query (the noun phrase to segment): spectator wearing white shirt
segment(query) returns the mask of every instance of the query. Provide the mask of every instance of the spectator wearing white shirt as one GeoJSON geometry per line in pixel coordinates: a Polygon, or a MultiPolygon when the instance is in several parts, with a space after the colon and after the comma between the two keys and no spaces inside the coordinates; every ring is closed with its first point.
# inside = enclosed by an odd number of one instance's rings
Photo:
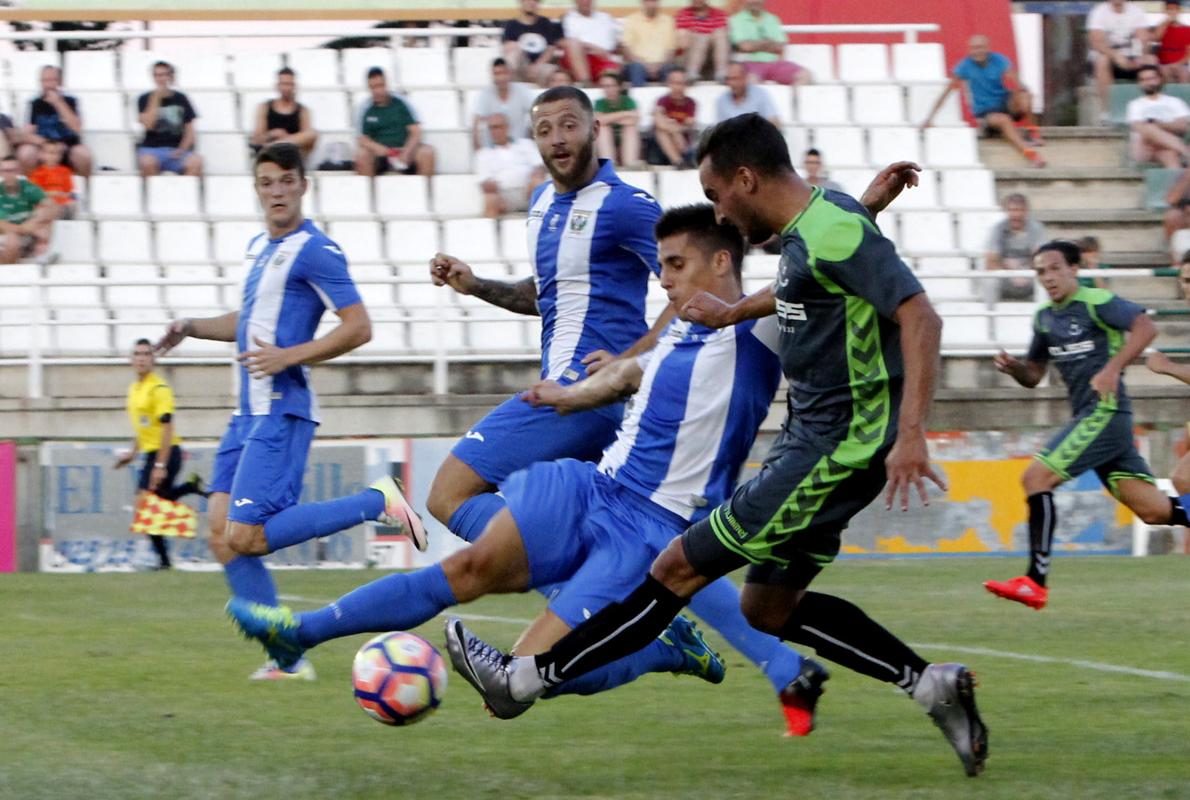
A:
{"type": "Polygon", "coordinates": [[[479,150],[476,156],[476,168],[484,198],[484,217],[494,218],[509,212],[527,210],[532,189],[545,180],[545,171],[536,145],[528,138],[510,138],[508,119],[501,113],[489,115],[487,122],[488,131],[491,137],[491,144],[479,150]]]}
{"type": "Polygon", "coordinates": [[[1095,80],[1105,117],[1110,105],[1110,87],[1115,80],[1137,80],[1139,67],[1145,63],[1154,63],[1148,54],[1150,35],[1148,19],[1143,10],[1135,3],[1124,0],[1112,0],[1095,5],[1087,19],[1088,40],[1091,47],[1095,80]]]}
{"type": "Polygon", "coordinates": [[[503,115],[510,128],[511,137],[520,139],[530,135],[530,112],[536,93],[525,84],[512,82],[512,70],[504,58],[498,58],[493,61],[491,69],[492,85],[482,89],[476,97],[472,121],[473,147],[477,150],[491,143],[487,130],[487,119],[496,114],[503,115]]]}
{"type": "Polygon", "coordinates": [[[594,10],[594,0],[574,0],[574,10],[567,12],[562,19],[564,56],[560,65],[570,72],[577,84],[589,85],[593,79],[608,70],[619,71],[621,66],[615,55],[618,45],[618,29],[615,19],[605,12],[594,10]]]}
{"type": "Polygon", "coordinates": [[[1131,130],[1130,148],[1133,160],[1139,164],[1155,162],[1167,168],[1180,168],[1188,152],[1184,136],[1190,124],[1190,108],[1182,99],[1161,93],[1164,83],[1157,65],[1145,65],[1138,70],[1138,83],[1144,95],[1131,101],[1127,107],[1126,118],[1131,130]]]}

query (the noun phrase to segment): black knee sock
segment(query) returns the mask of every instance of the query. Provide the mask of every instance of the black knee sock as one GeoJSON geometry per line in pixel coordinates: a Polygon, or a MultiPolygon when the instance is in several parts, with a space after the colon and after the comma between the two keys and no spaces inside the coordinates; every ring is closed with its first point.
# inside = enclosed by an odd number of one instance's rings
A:
{"type": "Polygon", "coordinates": [[[1026,575],[1041,586],[1045,586],[1051,562],[1051,552],[1056,519],[1052,492],[1047,491],[1028,496],[1030,551],[1030,565],[1026,575]]]}
{"type": "Polygon", "coordinates": [[[1168,523],[1169,525],[1190,527],[1190,517],[1188,517],[1186,509],[1182,505],[1181,498],[1177,496],[1170,496],[1171,508],[1170,518],[1168,523]]]}
{"type": "Polygon", "coordinates": [[[160,561],[160,565],[164,568],[169,568],[171,565],[164,536],[158,535],[149,535],[151,545],[156,552],[160,561]]]}
{"type": "Polygon", "coordinates": [[[536,656],[537,670],[543,681],[551,687],[629,655],[645,647],[660,635],[689,600],[675,594],[650,575],[622,602],[610,604],[577,627],[556,643],[550,651],[536,656]]]}
{"type": "Polygon", "coordinates": [[[895,684],[910,694],[928,663],[896,637],[869,617],[857,606],[839,597],[807,591],[780,633],[781,638],[814,648],[818,654],[852,670],[879,680],[895,684]]]}

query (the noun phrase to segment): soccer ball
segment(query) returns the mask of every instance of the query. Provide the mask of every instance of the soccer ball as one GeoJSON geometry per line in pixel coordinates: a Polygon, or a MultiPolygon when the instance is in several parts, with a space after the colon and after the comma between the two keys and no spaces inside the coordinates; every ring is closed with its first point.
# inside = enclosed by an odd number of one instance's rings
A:
{"type": "Polygon", "coordinates": [[[362,709],[374,719],[384,724],[396,726],[414,724],[427,716],[439,706],[447,683],[447,671],[443,657],[435,647],[417,635],[405,632],[392,632],[379,635],[364,644],[355,656],[352,673],[355,699],[362,709]]]}

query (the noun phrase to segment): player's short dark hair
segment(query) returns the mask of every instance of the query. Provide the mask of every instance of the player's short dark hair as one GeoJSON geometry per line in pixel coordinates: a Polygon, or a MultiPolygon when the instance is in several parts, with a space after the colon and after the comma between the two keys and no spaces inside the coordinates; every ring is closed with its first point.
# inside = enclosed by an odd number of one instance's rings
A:
{"type": "Polygon", "coordinates": [[[768,120],[756,113],[747,113],[721,122],[704,132],[699,143],[696,161],[700,163],[709,157],[712,170],[721,175],[732,175],[740,167],[747,167],[758,173],[771,176],[793,171],[787,144],[780,130],[768,120]]]}
{"type": "Polygon", "coordinates": [[[821,152],[816,148],[809,148],[804,152],[804,157],[809,157],[813,156],[821,158],[821,152]]]}
{"type": "Polygon", "coordinates": [[[1028,208],[1029,206],[1029,202],[1027,196],[1022,193],[1010,193],[1003,198],[1001,202],[1002,207],[1006,207],[1008,205],[1013,203],[1022,205],[1028,208]]]}
{"type": "Polygon", "coordinates": [[[498,57],[493,60],[491,67],[493,68],[503,66],[507,66],[507,61],[502,57],[498,57]]]}
{"type": "Polygon", "coordinates": [[[253,171],[254,177],[259,166],[266,163],[273,163],[283,170],[297,170],[300,178],[305,179],[305,167],[300,148],[295,144],[287,142],[278,142],[266,146],[261,149],[254,160],[253,171]]]}
{"type": "Polygon", "coordinates": [[[701,203],[673,207],[665,211],[655,225],[654,235],[657,240],[684,233],[709,257],[719,250],[725,250],[729,253],[736,279],[741,279],[745,244],[741,234],[735,226],[718,222],[711,204],[701,203]]]}
{"type": "Polygon", "coordinates": [[[1068,266],[1078,266],[1082,260],[1082,253],[1080,247],[1075,242],[1068,240],[1056,239],[1045,243],[1038,247],[1034,254],[1035,256],[1045,252],[1053,251],[1061,254],[1068,266]]]}
{"type": "Polygon", "coordinates": [[[366,74],[366,80],[370,80],[374,77],[380,76],[378,77],[386,78],[385,70],[377,65],[369,68],[366,74]]]}
{"type": "Polygon", "coordinates": [[[150,71],[154,71],[159,68],[164,68],[168,69],[171,75],[175,72],[174,68],[172,64],[163,60],[159,60],[154,62],[150,71]]]}
{"type": "Polygon", "coordinates": [[[134,347],[141,346],[151,346],[152,342],[148,339],[143,337],[138,339],[134,343],[134,347]]]}
{"type": "Polygon", "coordinates": [[[532,104],[531,111],[543,104],[572,100],[576,102],[589,118],[594,118],[594,110],[589,96],[582,90],[576,87],[568,85],[563,85],[549,88],[538,95],[532,104]]]}
{"type": "Polygon", "coordinates": [[[291,67],[286,66],[281,68],[277,72],[277,77],[284,76],[296,77],[296,73],[291,67]]]}
{"type": "Polygon", "coordinates": [[[1155,64],[1143,64],[1136,69],[1136,77],[1139,78],[1144,72],[1151,71],[1157,73],[1158,77],[1162,77],[1161,70],[1155,64]]]}

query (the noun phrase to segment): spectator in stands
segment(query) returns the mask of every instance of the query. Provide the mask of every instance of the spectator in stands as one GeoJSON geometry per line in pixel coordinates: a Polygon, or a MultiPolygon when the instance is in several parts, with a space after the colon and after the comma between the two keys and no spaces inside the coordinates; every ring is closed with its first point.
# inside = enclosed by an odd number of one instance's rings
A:
{"type": "Polygon", "coordinates": [[[970,37],[968,55],[954,67],[952,79],[939,97],[922,125],[923,129],[931,126],[935,117],[952,91],[961,90],[965,93],[971,112],[987,132],[999,134],[1014,147],[1034,166],[1044,167],[1046,163],[1032,146],[1040,143],[1039,130],[1032,112],[1032,94],[1021,85],[1011,61],[1001,53],[991,51],[988,37],[980,35],[970,37]]]}
{"type": "Polygon", "coordinates": [[[599,80],[604,96],[594,102],[595,118],[600,124],[596,145],[599,157],[612,159],[617,166],[632,168],[639,165],[641,141],[639,130],[639,112],[633,99],[624,91],[618,70],[604,70],[599,80]]]}
{"type": "Polygon", "coordinates": [[[677,68],[670,71],[666,77],[668,93],[657,100],[653,115],[653,140],[655,144],[652,161],[661,165],[670,165],[682,168],[693,168],[697,166],[694,160],[694,150],[697,144],[696,101],[686,94],[687,82],[684,70],[677,68]]]}
{"type": "Polygon", "coordinates": [[[1179,17],[1182,6],[1180,0],[1167,0],[1164,4],[1164,16],[1153,32],[1152,38],[1157,41],[1157,60],[1164,78],[1167,82],[1178,83],[1190,82],[1190,27],[1181,23],[1179,17]]]}
{"type": "Polygon", "coordinates": [[[164,171],[201,177],[203,171],[203,158],[192,150],[196,141],[193,121],[197,115],[188,97],[172,87],[175,75],[173,65],[159,60],[151,66],[155,89],[139,96],[137,103],[140,122],[145,130],[143,139],[137,150],[138,165],[142,176],[154,176],[164,171]]]}
{"type": "Polygon", "coordinates": [[[685,61],[683,65],[689,78],[696,81],[702,77],[704,67],[707,63],[707,54],[711,53],[712,77],[717,83],[723,81],[727,74],[730,57],[730,43],[728,37],[728,17],[723,10],[710,6],[706,0],[691,0],[691,5],[679,10],[675,16],[678,51],[684,54],[685,61]]]}
{"type": "Polygon", "coordinates": [[[517,80],[529,81],[545,86],[555,69],[555,63],[561,54],[560,44],[563,33],[559,24],[539,14],[539,0],[521,0],[521,15],[508,21],[503,29],[502,42],[503,57],[517,80]]]}
{"type": "Polygon", "coordinates": [[[588,85],[596,77],[608,70],[619,71],[620,65],[615,54],[618,47],[618,30],[616,20],[608,14],[594,9],[594,0],[574,0],[574,9],[566,13],[562,19],[564,54],[560,65],[569,71],[579,85],[588,85]]]}
{"type": "Polygon", "coordinates": [[[1081,254],[1079,285],[1091,288],[1104,288],[1105,282],[1096,272],[1100,269],[1107,267],[1101,264],[1101,250],[1099,240],[1094,236],[1085,236],[1075,241],[1081,254]]]}
{"type": "Polygon", "coordinates": [[[803,177],[810,185],[820,187],[825,190],[844,192],[843,186],[829,179],[823,167],[823,159],[820,151],[815,148],[810,148],[805,153],[803,159],[803,177]]]}
{"type": "Polygon", "coordinates": [[[490,144],[487,125],[491,115],[502,114],[510,128],[512,137],[518,140],[530,135],[530,112],[536,93],[524,84],[512,82],[512,72],[504,58],[496,58],[491,67],[492,85],[482,88],[476,98],[472,119],[472,131],[473,147],[477,149],[490,144]]]}
{"type": "Polygon", "coordinates": [[[574,84],[573,76],[566,69],[558,68],[551,73],[547,83],[547,88],[552,88],[558,86],[568,86],[574,84]]]}
{"type": "Polygon", "coordinates": [[[1131,132],[1130,139],[1131,156],[1137,164],[1158,163],[1167,168],[1180,168],[1190,152],[1183,138],[1190,126],[1190,108],[1182,99],[1162,93],[1164,84],[1158,66],[1148,64],[1138,69],[1138,84],[1143,94],[1128,103],[1125,116],[1131,132]]]}
{"type": "Polygon", "coordinates": [[[20,140],[20,133],[15,126],[11,116],[7,114],[0,113],[0,158],[6,157],[10,155],[15,155],[19,146],[20,140]]]}
{"type": "Polygon", "coordinates": [[[76,98],[61,91],[61,68],[53,66],[44,66],[40,72],[41,94],[31,100],[28,109],[27,124],[22,135],[22,144],[17,153],[22,170],[27,174],[37,165],[41,155],[41,144],[46,140],[64,143],[68,149],[66,162],[79,176],[88,177],[92,170],[92,156],[90,151],[81,141],[83,126],[76,98]]]}
{"type": "Polygon", "coordinates": [[[779,127],[781,126],[780,116],[769,94],[763,87],[750,83],[748,70],[743,63],[733,62],[728,66],[726,80],[727,89],[716,101],[716,122],[722,122],[733,117],[749,113],[757,113],[779,127]]]}
{"type": "Polygon", "coordinates": [[[1149,54],[1150,31],[1147,16],[1137,3],[1120,0],[1111,0],[1096,4],[1088,15],[1086,26],[1091,53],[1093,71],[1101,105],[1101,115],[1104,122],[1109,118],[1110,100],[1110,87],[1115,80],[1137,80],[1137,71],[1143,63],[1154,63],[1149,54]]]}
{"type": "Polygon", "coordinates": [[[355,160],[356,170],[360,175],[371,176],[391,172],[429,176],[434,173],[435,153],[431,146],[421,141],[421,128],[412,110],[405,101],[388,90],[386,75],[381,67],[372,67],[367,74],[367,84],[371,97],[359,114],[360,126],[355,160]]]}
{"type": "Polygon", "coordinates": [[[53,203],[40,188],[21,175],[17,159],[12,155],[0,160],[0,234],[3,238],[0,248],[0,263],[14,263],[24,257],[48,257],[53,220],[56,214],[53,203]]]}
{"type": "Polygon", "coordinates": [[[527,210],[531,191],[545,179],[545,170],[537,147],[532,139],[523,137],[511,138],[508,119],[502,113],[494,113],[487,118],[487,126],[492,142],[477,152],[476,169],[484,199],[484,216],[494,218],[510,212],[527,210]]]}
{"type": "MultiPolygon", "coordinates": [[[[1007,217],[995,224],[990,231],[985,249],[985,265],[988,270],[1009,270],[1032,269],[1032,255],[1040,245],[1048,241],[1049,237],[1043,224],[1030,216],[1028,200],[1023,194],[1015,193],[1006,196],[1001,203],[1007,217]]],[[[990,303],[997,300],[1014,301],[1031,301],[1034,297],[1034,279],[1026,276],[1010,278],[998,281],[982,281],[987,288],[985,297],[990,303]]]]}
{"type": "Polygon", "coordinates": [[[1190,237],[1190,169],[1185,169],[1170,186],[1166,194],[1165,199],[1169,207],[1164,213],[1163,224],[1165,238],[1170,247],[1172,263],[1177,264],[1180,256],[1187,248],[1186,244],[1190,237]]]}
{"type": "Polygon", "coordinates": [[[61,219],[73,219],[77,210],[72,170],[63,163],[67,149],[66,143],[46,140],[42,143],[40,163],[29,175],[29,180],[44,191],[54,203],[55,217],[61,219]]]}
{"type": "Polygon", "coordinates": [[[750,73],[761,81],[774,81],[785,85],[809,83],[811,77],[809,71],[783,58],[787,37],[782,28],[782,22],[776,15],[765,10],[765,0],[744,0],[743,9],[729,18],[729,37],[737,61],[744,63],[750,73]]]}
{"type": "Polygon", "coordinates": [[[292,143],[298,147],[304,159],[308,159],[316,144],[318,135],[313,126],[309,109],[296,100],[296,74],[290,67],[284,67],[278,71],[276,86],[278,97],[261,103],[257,108],[254,131],[250,138],[250,144],[255,153],[268,144],[280,142],[292,143]]]}
{"type": "Polygon", "coordinates": [[[623,18],[621,42],[625,64],[625,78],[635,86],[641,86],[648,82],[662,82],[675,66],[674,58],[677,45],[676,30],[673,17],[669,14],[659,12],[660,0],[642,0],[641,10],[623,18]]]}

